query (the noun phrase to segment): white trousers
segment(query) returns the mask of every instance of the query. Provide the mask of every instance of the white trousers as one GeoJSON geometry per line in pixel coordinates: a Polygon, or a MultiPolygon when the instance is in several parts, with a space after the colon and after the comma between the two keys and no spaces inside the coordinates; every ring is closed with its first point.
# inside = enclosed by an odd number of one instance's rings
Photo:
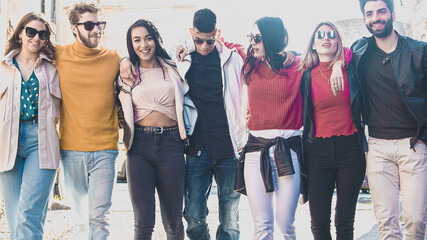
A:
{"type": "Polygon", "coordinates": [[[370,190],[373,202],[374,212],[378,223],[380,238],[382,240],[398,240],[402,239],[399,223],[399,189],[401,193],[403,222],[405,226],[403,235],[405,240],[423,240],[425,234],[427,218],[427,146],[421,143],[417,143],[414,147],[415,151],[410,148],[409,138],[392,140],[379,139],[371,137],[369,139],[369,151],[367,154],[367,170],[370,190]]]}
{"type": "Polygon", "coordinates": [[[246,154],[244,172],[247,194],[253,218],[254,226],[254,240],[260,240],[273,239],[274,227],[274,215],[281,232],[285,239],[296,239],[294,223],[296,210],[300,191],[300,170],[296,152],[291,150],[293,165],[295,170],[295,174],[287,176],[278,177],[274,162],[274,147],[271,147],[269,152],[271,160],[270,163],[272,167],[275,191],[270,193],[266,193],[260,169],[260,152],[252,152],[246,154]]]}

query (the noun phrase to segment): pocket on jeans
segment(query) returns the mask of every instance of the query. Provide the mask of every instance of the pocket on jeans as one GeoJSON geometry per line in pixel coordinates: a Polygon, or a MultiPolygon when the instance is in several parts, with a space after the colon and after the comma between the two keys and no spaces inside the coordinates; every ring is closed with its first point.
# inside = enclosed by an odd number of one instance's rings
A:
{"type": "Polygon", "coordinates": [[[388,158],[386,157],[387,151],[387,149],[382,148],[378,145],[374,144],[372,144],[369,149],[369,150],[366,155],[367,171],[367,172],[378,173],[386,171],[390,166],[390,161],[386,159],[388,158]]]}
{"type": "Polygon", "coordinates": [[[379,145],[381,143],[381,139],[376,138],[372,137],[368,137],[368,145],[373,145],[371,144],[379,145]]]}
{"type": "Polygon", "coordinates": [[[104,150],[103,152],[107,153],[108,154],[114,155],[118,155],[118,150],[104,150]]]}
{"type": "Polygon", "coordinates": [[[67,158],[71,155],[71,151],[67,150],[62,150],[60,151],[61,155],[61,159],[63,160],[67,158]]]}
{"type": "Polygon", "coordinates": [[[182,143],[182,139],[181,139],[179,131],[171,131],[169,134],[169,138],[174,141],[181,143],[182,143]]]}

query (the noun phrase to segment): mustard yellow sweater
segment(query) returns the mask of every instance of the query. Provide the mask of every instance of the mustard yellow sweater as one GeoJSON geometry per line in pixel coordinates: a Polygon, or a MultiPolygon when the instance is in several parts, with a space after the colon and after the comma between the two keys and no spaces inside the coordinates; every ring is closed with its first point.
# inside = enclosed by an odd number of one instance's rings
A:
{"type": "Polygon", "coordinates": [[[98,49],[92,49],[85,46],[76,40],[74,43],[64,46],[58,46],[56,50],[56,60],[59,76],[62,95],[62,102],[60,112],[60,123],[59,127],[60,145],[61,150],[84,151],[94,151],[118,149],[118,125],[117,112],[115,107],[114,88],[114,82],[119,70],[119,56],[117,52],[102,47],[98,49]]]}

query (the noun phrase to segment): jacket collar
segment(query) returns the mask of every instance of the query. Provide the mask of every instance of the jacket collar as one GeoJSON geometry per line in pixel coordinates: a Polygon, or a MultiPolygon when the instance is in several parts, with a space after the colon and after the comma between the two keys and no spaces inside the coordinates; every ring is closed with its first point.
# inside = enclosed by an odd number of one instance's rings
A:
{"type": "MultiPolygon", "coordinates": [[[[398,38],[397,49],[401,48],[404,40],[404,37],[401,35],[395,30],[393,31],[397,34],[398,38]]],[[[375,42],[375,38],[372,34],[370,37],[363,37],[363,39],[365,39],[367,41],[368,45],[374,44],[375,42]]]]}
{"type": "MultiPolygon", "coordinates": [[[[19,48],[13,50],[3,57],[1,59],[2,63],[4,61],[6,64],[12,67],[14,66],[13,61],[14,58],[20,53],[21,49],[19,48]]],[[[36,65],[43,60],[43,59],[47,61],[52,62],[52,60],[45,55],[46,54],[40,52],[39,57],[36,62],[36,65]]]]}
{"type": "MultiPolygon", "coordinates": [[[[217,39],[215,45],[216,48],[219,54],[219,56],[221,60],[223,63],[227,61],[231,55],[233,50],[230,49],[226,47],[225,46],[223,42],[221,40],[217,39]]],[[[184,61],[188,61],[191,62],[191,54],[187,54],[185,58],[184,57],[184,61]]],[[[193,43],[189,46],[195,51],[196,51],[194,43],[193,43]]]]}

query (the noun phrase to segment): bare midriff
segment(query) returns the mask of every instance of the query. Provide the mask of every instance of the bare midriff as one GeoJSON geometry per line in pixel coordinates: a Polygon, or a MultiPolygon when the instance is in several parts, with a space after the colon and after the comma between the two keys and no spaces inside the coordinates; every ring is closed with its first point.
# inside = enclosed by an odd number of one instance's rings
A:
{"type": "Polygon", "coordinates": [[[167,127],[178,126],[177,121],[171,119],[164,114],[157,111],[152,111],[151,113],[136,123],[137,125],[142,126],[162,127],[167,127]]]}

